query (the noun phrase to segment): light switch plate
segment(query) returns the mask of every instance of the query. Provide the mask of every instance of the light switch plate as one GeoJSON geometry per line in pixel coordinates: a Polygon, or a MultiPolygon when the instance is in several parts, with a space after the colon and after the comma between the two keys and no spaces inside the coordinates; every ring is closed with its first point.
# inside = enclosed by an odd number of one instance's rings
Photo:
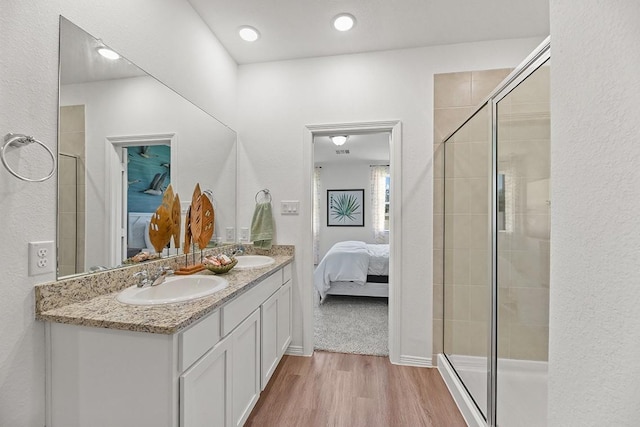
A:
{"type": "Polygon", "coordinates": [[[241,227],[240,232],[240,241],[243,242],[248,242],[249,240],[249,231],[248,227],[241,227]]]}
{"type": "Polygon", "coordinates": [[[281,201],[281,214],[284,215],[298,215],[299,213],[299,201],[297,200],[285,200],[281,201]]]}

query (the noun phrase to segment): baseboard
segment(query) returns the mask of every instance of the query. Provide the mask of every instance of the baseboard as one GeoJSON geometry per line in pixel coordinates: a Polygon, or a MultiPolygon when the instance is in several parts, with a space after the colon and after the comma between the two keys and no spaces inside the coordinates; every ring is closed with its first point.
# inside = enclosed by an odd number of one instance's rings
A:
{"type": "Polygon", "coordinates": [[[286,355],[299,356],[305,356],[303,349],[303,346],[294,346],[290,345],[285,352],[286,355]]]}
{"type": "Polygon", "coordinates": [[[451,366],[443,354],[439,354],[437,368],[455,402],[469,427],[485,427],[486,423],[483,416],[481,415],[451,366]]]}
{"type": "Polygon", "coordinates": [[[420,367],[433,367],[432,359],[429,357],[423,357],[413,356],[401,355],[399,361],[399,365],[411,366],[420,367]]]}

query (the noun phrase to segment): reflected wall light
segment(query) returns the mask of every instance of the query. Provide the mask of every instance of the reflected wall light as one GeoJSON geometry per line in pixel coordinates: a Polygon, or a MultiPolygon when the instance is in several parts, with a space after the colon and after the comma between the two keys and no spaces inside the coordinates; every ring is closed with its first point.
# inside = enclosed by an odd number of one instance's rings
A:
{"type": "Polygon", "coordinates": [[[112,60],[116,60],[120,58],[120,56],[118,53],[103,45],[99,46],[98,45],[97,51],[99,54],[105,58],[112,60]]]}

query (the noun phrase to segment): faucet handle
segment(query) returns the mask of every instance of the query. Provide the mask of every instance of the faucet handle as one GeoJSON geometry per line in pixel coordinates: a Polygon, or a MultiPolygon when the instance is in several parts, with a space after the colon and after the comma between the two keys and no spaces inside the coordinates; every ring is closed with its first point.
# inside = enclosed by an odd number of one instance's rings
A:
{"type": "Polygon", "coordinates": [[[162,266],[158,268],[158,274],[161,275],[173,274],[174,272],[174,270],[170,267],[166,266],[162,266]]]}
{"type": "Polygon", "coordinates": [[[137,286],[139,287],[143,287],[149,284],[149,276],[147,270],[143,270],[133,274],[132,277],[137,278],[138,278],[138,281],[137,286]]]}

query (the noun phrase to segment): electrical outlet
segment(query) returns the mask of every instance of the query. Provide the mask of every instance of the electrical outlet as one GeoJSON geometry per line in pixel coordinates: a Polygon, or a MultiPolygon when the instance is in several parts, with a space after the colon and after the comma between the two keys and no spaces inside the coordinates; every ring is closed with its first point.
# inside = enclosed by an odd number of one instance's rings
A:
{"type": "Polygon", "coordinates": [[[226,241],[229,242],[235,242],[235,228],[233,227],[226,227],[226,241]]]}
{"type": "Polygon", "coordinates": [[[248,242],[249,240],[249,231],[248,227],[241,227],[240,234],[240,241],[243,242],[248,242]]]}
{"type": "Polygon", "coordinates": [[[55,272],[54,250],[54,241],[44,241],[40,242],[29,242],[29,275],[31,276],[55,272]]]}

